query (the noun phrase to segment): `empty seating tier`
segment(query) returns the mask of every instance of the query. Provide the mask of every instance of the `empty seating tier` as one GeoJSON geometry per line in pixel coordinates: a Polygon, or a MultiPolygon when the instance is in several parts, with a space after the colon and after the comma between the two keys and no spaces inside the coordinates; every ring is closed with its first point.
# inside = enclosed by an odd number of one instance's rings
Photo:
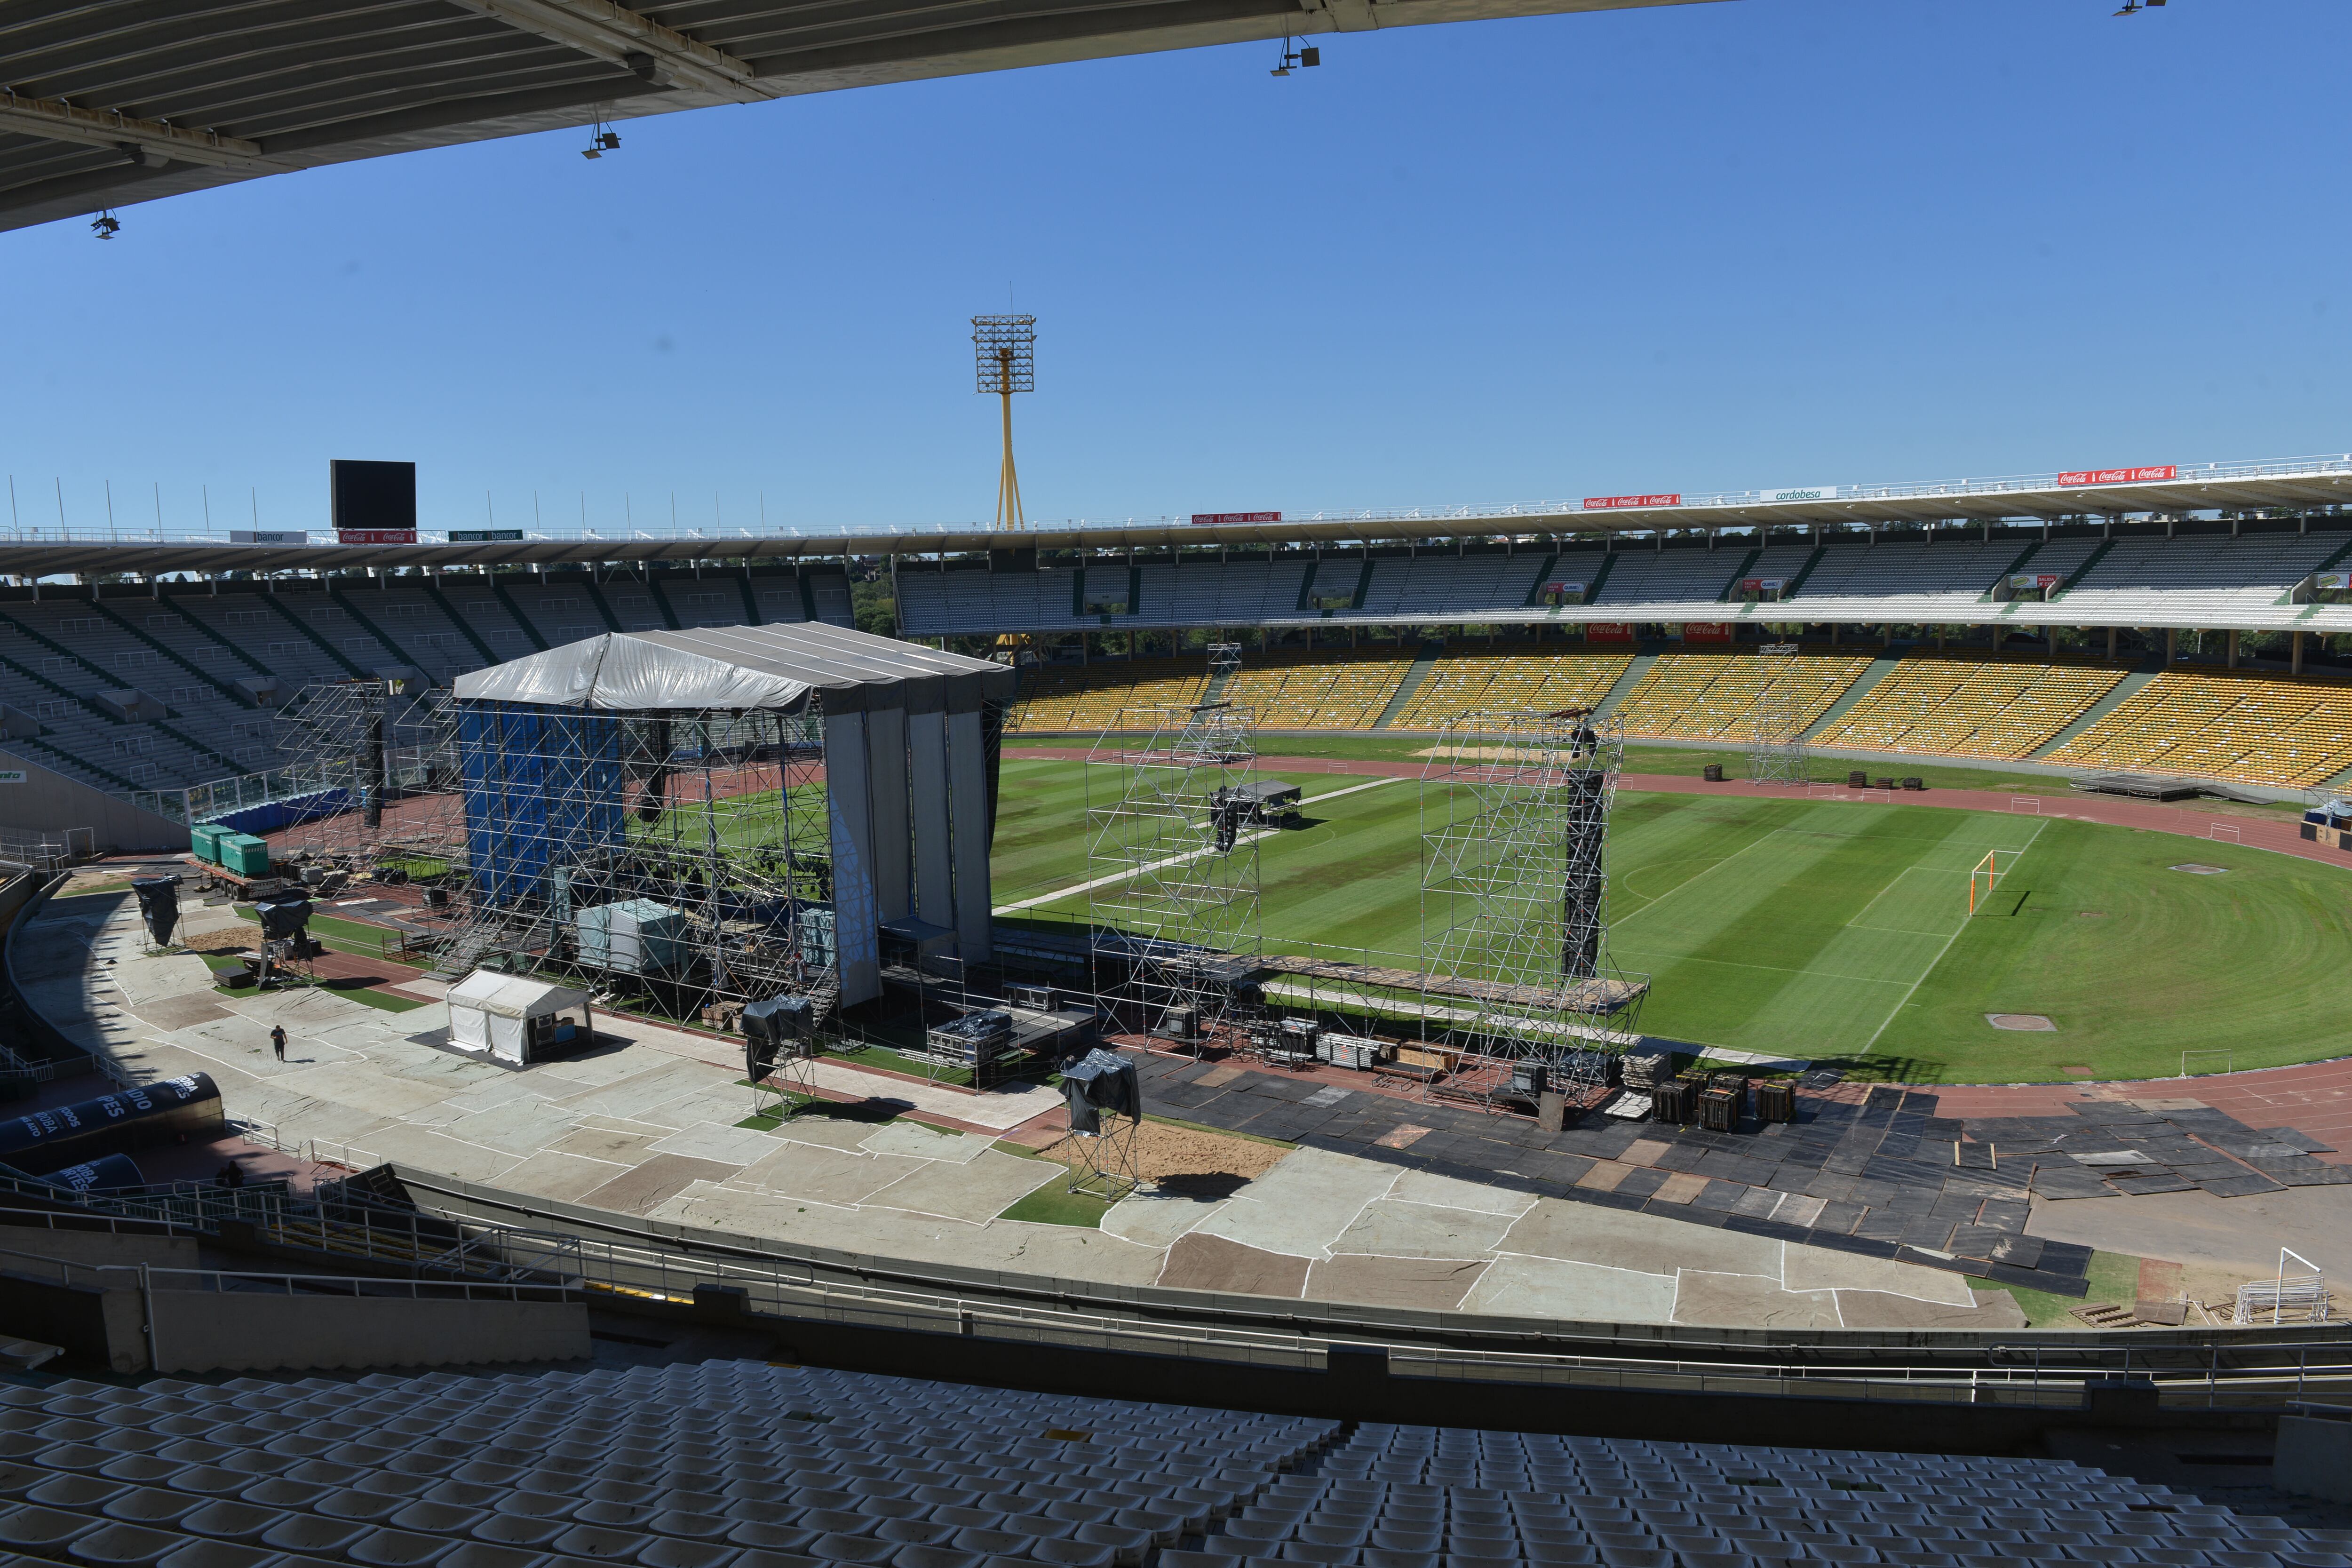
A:
{"type": "Polygon", "coordinates": [[[1843,714],[1811,738],[1818,744],[1846,748],[2003,758],[2025,758],[2072,723],[2124,679],[2124,670],[2093,664],[2053,664],[2015,657],[1915,657],[1904,658],[1843,714]]]}
{"type": "Polygon", "coordinates": [[[1411,664],[1393,651],[1287,650],[1275,654],[1244,655],[1244,667],[1221,691],[1222,700],[1252,710],[1256,727],[1265,730],[1327,729],[1370,729],[1388,708],[1411,664]]]}
{"type": "Polygon", "coordinates": [[[1202,701],[1208,684],[1204,654],[1187,658],[1125,660],[1086,666],[1032,666],[1022,669],[1017,698],[1003,724],[1007,734],[1150,727],[1150,712],[1202,701]]]}
{"type": "Polygon", "coordinates": [[[1618,652],[1532,650],[1487,647],[1448,650],[1436,660],[1391,727],[1401,730],[1436,730],[1468,714],[1480,712],[1547,711],[1596,705],[1604,699],[1631,667],[1634,655],[1630,648],[1618,652]]]}
{"type": "Polygon", "coordinates": [[[1661,654],[1616,710],[1628,736],[1741,742],[1753,734],[1756,705],[1770,686],[1782,685],[1788,719],[1801,728],[1817,722],[1870,664],[1870,658],[1812,651],[1787,657],[1727,652],[1661,654]]]}
{"type": "Polygon", "coordinates": [[[2305,787],[2333,778],[2352,765],[2352,686],[2242,672],[2212,671],[2161,673],[2042,760],[2063,765],[2189,774],[2285,787],[2305,787]]]}
{"type": "Polygon", "coordinates": [[[2153,1568],[2347,1568],[2347,1532],[2297,1529],[2064,1462],[1618,1440],[1375,1425],[1015,1392],[745,1362],[622,1371],[197,1384],[168,1379],[132,1388],[80,1382],[0,1388],[0,1552],[88,1568],[567,1568],[625,1563],[639,1568],[1229,1568],[1255,1561],[1396,1568],[2016,1568],[2016,1564],[2149,1564],[2153,1568]]]}

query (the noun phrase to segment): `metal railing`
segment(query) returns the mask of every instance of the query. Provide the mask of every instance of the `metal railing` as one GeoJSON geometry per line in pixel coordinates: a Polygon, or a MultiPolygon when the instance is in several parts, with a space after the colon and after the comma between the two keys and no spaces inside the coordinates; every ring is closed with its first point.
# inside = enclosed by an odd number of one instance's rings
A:
{"type": "MultiPolygon", "coordinates": [[[[635,1237],[537,1227],[483,1215],[426,1186],[424,1211],[389,1208],[344,1185],[300,1198],[280,1183],[233,1190],[186,1185],[127,1194],[80,1194],[0,1181],[80,1210],[210,1232],[236,1220],[269,1243],[393,1268],[416,1289],[577,1292],[583,1299],[687,1304],[712,1288],[738,1293],[745,1310],[774,1318],[1303,1370],[1321,1369],[1334,1343],[1385,1343],[1396,1375],[1584,1386],[2046,1405],[2076,1405],[2092,1384],[2118,1378],[2148,1382],[2168,1405],[2250,1405],[2352,1393],[2352,1336],[2207,1335],[2188,1342],[2112,1334],[2091,1340],[1958,1342],[1937,1346],[1777,1345],[1692,1334],[1651,1353],[1629,1353],[1603,1330],[1545,1333],[1555,1344],[1528,1350],[1527,1327],[1451,1323],[1419,1333],[1374,1321],[1320,1321],[1297,1305],[1260,1310],[1094,1299],[1073,1282],[1003,1280],[992,1289],[925,1275],[922,1265],[858,1259],[855,1265],[744,1251],[718,1239],[635,1237]]],[[[326,1275],[200,1269],[190,1274],[293,1290],[326,1275]]],[[[317,1288],[381,1294],[400,1282],[374,1277],[317,1288]]],[[[360,1151],[309,1143],[310,1152],[366,1160],[360,1151]]]]}
{"type": "Polygon", "coordinates": [[[81,1288],[137,1289],[152,1293],[252,1294],[358,1299],[485,1300],[572,1300],[583,1299],[572,1285],[292,1273],[254,1270],[184,1268],[151,1264],[100,1264],[0,1248],[0,1270],[37,1281],[81,1288]]]}
{"type": "MultiPolygon", "coordinates": [[[[525,542],[630,544],[643,542],[838,541],[846,553],[862,542],[995,532],[988,523],[974,521],[834,527],[700,527],[524,530],[525,542]]],[[[1559,499],[1501,503],[1285,511],[1284,523],[1539,520],[1588,512],[1581,499],[1559,499]]],[[[2061,487],[2059,471],[2030,474],[1833,487],[1833,502],[1950,499],[2056,491],[2063,489],[2113,489],[2129,486],[2061,487]]],[[[175,525],[101,529],[23,524],[0,527],[0,543],[148,546],[162,542],[232,543],[223,531],[175,525]]],[[[2297,458],[2178,466],[2172,485],[2352,473],[2352,454],[2326,454],[2297,458]]],[[[1190,525],[1191,513],[1034,521],[1024,531],[1029,533],[1190,525]]],[[[1680,494],[1676,509],[1748,508],[1772,504],[1772,489],[1752,489],[1680,494]]],[[[450,543],[446,527],[418,531],[418,544],[450,543]]],[[[334,546],[332,537],[320,537],[315,546],[334,546]]],[[[331,536],[327,528],[308,531],[331,536]]]]}

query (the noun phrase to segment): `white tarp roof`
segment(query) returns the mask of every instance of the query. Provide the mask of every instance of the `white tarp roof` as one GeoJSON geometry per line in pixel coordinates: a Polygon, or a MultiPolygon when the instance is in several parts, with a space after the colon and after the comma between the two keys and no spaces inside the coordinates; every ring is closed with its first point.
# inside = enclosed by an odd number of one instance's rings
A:
{"type": "Polygon", "coordinates": [[[447,991],[446,999],[451,1007],[468,1007],[489,1014],[514,1018],[530,1018],[548,1016],[589,1003],[589,991],[486,970],[476,970],[447,991]]]}
{"type": "Polygon", "coordinates": [[[798,710],[812,691],[825,693],[829,710],[901,706],[911,697],[929,707],[977,708],[980,696],[1009,700],[1014,677],[1007,667],[827,625],[805,624],[605,634],[459,677],[454,686],[457,699],[615,710],[798,710]],[[969,688],[970,702],[949,702],[950,683],[969,688]]]}

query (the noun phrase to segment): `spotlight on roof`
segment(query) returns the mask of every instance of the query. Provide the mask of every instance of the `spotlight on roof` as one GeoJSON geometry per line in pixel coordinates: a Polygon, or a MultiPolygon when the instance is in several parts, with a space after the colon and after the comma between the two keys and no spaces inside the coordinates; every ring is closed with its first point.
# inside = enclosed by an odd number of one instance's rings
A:
{"type": "Polygon", "coordinates": [[[596,123],[589,146],[581,152],[584,159],[599,159],[604,152],[616,150],[621,143],[621,140],[617,133],[612,131],[600,120],[596,123]]]}
{"type": "Polygon", "coordinates": [[[110,240],[116,236],[121,226],[119,220],[109,209],[103,211],[91,221],[90,227],[95,237],[103,240],[110,240]]]}

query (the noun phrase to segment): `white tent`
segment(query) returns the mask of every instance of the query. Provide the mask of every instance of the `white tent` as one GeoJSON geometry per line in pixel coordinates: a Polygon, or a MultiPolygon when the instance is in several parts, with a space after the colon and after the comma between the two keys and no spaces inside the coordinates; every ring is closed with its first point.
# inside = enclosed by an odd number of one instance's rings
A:
{"type": "Polygon", "coordinates": [[[477,969],[447,992],[450,1044],[458,1048],[484,1055],[516,1067],[585,1047],[593,1037],[589,992],[547,982],[477,969]]]}

